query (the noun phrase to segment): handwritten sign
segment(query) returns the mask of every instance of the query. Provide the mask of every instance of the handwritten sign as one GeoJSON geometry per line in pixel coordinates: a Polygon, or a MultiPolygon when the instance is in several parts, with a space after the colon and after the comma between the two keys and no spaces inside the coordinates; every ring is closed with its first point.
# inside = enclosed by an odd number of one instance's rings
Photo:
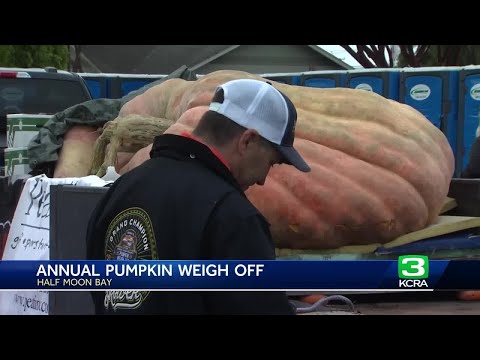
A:
{"type": "MultiPolygon", "coordinates": [[[[104,186],[109,183],[96,176],[90,176],[79,178],[48,178],[45,174],[27,179],[12,220],[2,260],[49,260],[50,238],[50,185],[95,186],[104,186]]],[[[0,314],[23,315],[49,315],[48,291],[2,291],[0,295],[0,314]]]]}

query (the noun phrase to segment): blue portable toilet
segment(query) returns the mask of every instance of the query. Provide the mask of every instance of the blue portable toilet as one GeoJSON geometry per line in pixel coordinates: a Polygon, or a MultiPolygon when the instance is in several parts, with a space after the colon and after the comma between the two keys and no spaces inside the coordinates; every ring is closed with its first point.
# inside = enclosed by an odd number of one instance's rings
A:
{"type": "Polygon", "coordinates": [[[435,67],[403,68],[400,74],[400,101],[411,106],[419,111],[430,121],[445,134],[454,154],[456,166],[454,175],[458,176],[461,171],[462,155],[457,148],[457,140],[459,79],[459,75],[461,67],[455,66],[447,67],[435,67]]]}
{"type": "Polygon", "coordinates": [[[346,87],[365,90],[374,92],[386,98],[398,101],[399,97],[400,77],[400,69],[396,68],[372,68],[370,69],[356,69],[347,71],[346,80],[346,87]]]}
{"type": "Polygon", "coordinates": [[[137,74],[110,74],[108,86],[109,90],[109,97],[114,99],[117,98],[121,98],[126,95],[133,91],[137,90],[150,83],[161,79],[168,75],[159,75],[137,74]]]}
{"type": "Polygon", "coordinates": [[[460,153],[462,161],[462,170],[464,170],[468,162],[471,148],[476,136],[477,128],[479,128],[480,122],[480,66],[476,65],[464,66],[460,71],[459,80],[459,94],[458,117],[458,142],[457,151],[460,153]]]}
{"type": "Polygon", "coordinates": [[[345,87],[347,70],[322,70],[320,71],[309,71],[303,73],[300,79],[300,85],[307,87],[328,88],[341,87],[345,87]]]}
{"type": "Polygon", "coordinates": [[[300,84],[300,80],[302,73],[266,73],[262,74],[257,74],[260,76],[266,79],[286,84],[291,85],[298,85],[300,84]]]}
{"type": "Polygon", "coordinates": [[[93,73],[78,73],[78,75],[82,77],[85,81],[89,91],[93,99],[108,98],[108,80],[105,74],[93,73]]]}

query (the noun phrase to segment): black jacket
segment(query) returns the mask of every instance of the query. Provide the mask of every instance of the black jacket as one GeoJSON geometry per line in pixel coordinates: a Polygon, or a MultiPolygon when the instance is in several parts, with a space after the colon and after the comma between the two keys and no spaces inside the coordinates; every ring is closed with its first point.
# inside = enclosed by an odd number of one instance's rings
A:
{"type": "MultiPolygon", "coordinates": [[[[250,202],[226,166],[204,145],[187,137],[172,135],[161,135],[156,138],[151,151],[151,159],[117,179],[93,212],[87,231],[88,259],[132,259],[202,260],[247,260],[251,259],[270,260],[275,258],[274,246],[267,221],[250,202]]],[[[175,292],[106,292],[92,292],[97,314],[111,313],[120,314],[294,314],[285,292],[175,292]]]]}

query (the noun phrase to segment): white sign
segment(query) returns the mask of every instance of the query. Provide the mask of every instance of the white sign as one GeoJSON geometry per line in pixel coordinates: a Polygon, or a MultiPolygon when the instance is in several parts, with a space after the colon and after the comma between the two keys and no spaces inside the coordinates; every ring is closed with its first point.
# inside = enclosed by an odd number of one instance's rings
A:
{"type": "Polygon", "coordinates": [[[410,95],[413,99],[418,101],[422,101],[426,99],[430,96],[431,92],[431,88],[424,84],[418,84],[414,86],[413,86],[411,90],[410,91],[410,95]]]}
{"type": "Polygon", "coordinates": [[[473,85],[472,88],[470,90],[470,95],[472,98],[472,99],[477,101],[480,100],[480,83],[473,85]]]}
{"type": "MultiPolygon", "coordinates": [[[[27,179],[17,205],[11,224],[2,260],[49,260],[50,208],[50,185],[97,186],[104,186],[109,183],[96,176],[90,176],[79,178],[48,178],[45,174],[27,179]]],[[[0,291],[0,315],[49,315],[49,296],[48,291],[0,291]]]]}
{"type": "Polygon", "coordinates": [[[373,88],[369,84],[365,83],[361,83],[359,84],[354,88],[357,89],[364,90],[373,92],[373,88]]]}

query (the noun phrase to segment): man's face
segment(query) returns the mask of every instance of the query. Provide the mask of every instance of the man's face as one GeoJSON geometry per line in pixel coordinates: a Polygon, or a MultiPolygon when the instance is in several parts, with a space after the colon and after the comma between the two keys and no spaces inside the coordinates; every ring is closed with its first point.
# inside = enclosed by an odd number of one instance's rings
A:
{"type": "Polygon", "coordinates": [[[236,178],[243,191],[245,191],[251,186],[256,184],[260,185],[264,185],[266,178],[271,167],[276,164],[280,164],[282,159],[281,155],[272,144],[260,136],[253,130],[247,130],[242,136],[239,141],[240,157],[236,173],[236,178]]]}

